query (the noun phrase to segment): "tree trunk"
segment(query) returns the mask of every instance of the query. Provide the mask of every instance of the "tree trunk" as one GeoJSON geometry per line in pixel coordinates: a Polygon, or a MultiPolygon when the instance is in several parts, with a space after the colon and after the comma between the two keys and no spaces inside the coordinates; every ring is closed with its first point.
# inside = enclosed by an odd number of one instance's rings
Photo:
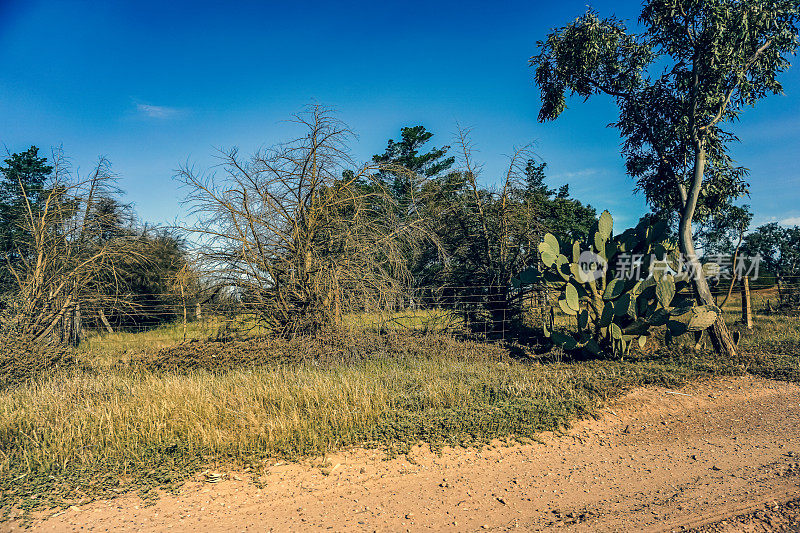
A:
{"type": "Polygon", "coordinates": [[[72,336],[70,339],[70,344],[74,346],[78,346],[82,339],[83,326],[81,309],[80,302],[77,302],[75,308],[73,315],[72,326],[71,332],[72,336]]]}
{"type": "MultiPolygon", "coordinates": [[[[737,275],[732,275],[728,290],[726,295],[719,307],[722,309],[730,298],[732,294],[737,275]]],[[[737,262],[738,256],[743,238],[743,233],[741,230],[739,234],[739,239],[736,247],[732,261],[732,265],[736,266],[737,262]]]]}
{"type": "MultiPolygon", "coordinates": [[[[698,300],[705,305],[715,305],[714,299],[702,270],[702,266],[696,253],[693,242],[692,220],[701,189],[706,161],[706,155],[705,150],[701,143],[697,142],[695,151],[694,174],[691,190],[689,192],[682,212],[679,230],[680,248],[692,276],[692,281],[698,300]]],[[[736,346],[721,313],[715,322],[709,330],[711,340],[717,353],[730,357],[736,357],[736,346]]]]}

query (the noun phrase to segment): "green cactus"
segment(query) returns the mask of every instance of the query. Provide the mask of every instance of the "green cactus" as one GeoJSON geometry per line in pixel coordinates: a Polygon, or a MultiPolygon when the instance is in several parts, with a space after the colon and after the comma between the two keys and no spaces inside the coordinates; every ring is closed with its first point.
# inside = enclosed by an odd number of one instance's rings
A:
{"type": "MultiPolygon", "coordinates": [[[[680,256],[676,244],[666,239],[666,225],[662,222],[651,224],[644,222],[613,237],[613,219],[608,211],[603,211],[589,243],[578,241],[561,243],[553,234],[546,234],[538,247],[542,265],[528,267],[511,281],[516,288],[534,285],[558,291],[557,305],[564,314],[575,318],[575,331],[555,330],[554,308],[550,310],[544,322],[544,335],[566,350],[584,350],[594,354],[610,351],[623,356],[629,352],[634,342],[643,349],[653,328],[666,327],[668,339],[690,332],[702,331],[712,325],[721,311],[715,306],[697,306],[691,296],[689,276],[685,273],[673,275],[680,270],[680,256]],[[640,279],[621,277],[618,265],[623,253],[630,258],[641,256],[640,279]]],[[[713,264],[707,270],[713,272],[713,264]]]]}

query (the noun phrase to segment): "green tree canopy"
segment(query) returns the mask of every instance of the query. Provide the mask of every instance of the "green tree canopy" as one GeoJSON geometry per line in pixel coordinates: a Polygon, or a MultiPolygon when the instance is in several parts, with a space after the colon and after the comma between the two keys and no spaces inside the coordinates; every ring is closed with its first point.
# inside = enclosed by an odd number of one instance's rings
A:
{"type": "Polygon", "coordinates": [[[760,255],[763,268],[772,273],[793,276],[800,276],[800,227],[796,226],[788,228],[781,227],[778,223],[770,223],[758,227],[744,238],[742,249],[744,253],[751,256],[760,255]]]}
{"type": "Polygon", "coordinates": [[[422,125],[401,128],[401,138],[398,142],[390,139],[383,154],[373,155],[373,162],[384,166],[387,169],[381,172],[379,178],[390,190],[401,209],[407,208],[413,201],[413,195],[418,194],[418,185],[415,181],[415,176],[425,179],[441,178],[454,164],[455,158],[447,155],[450,146],[444,146],[440,148],[431,147],[428,151],[424,151],[433,136],[432,132],[427,131],[422,125]],[[393,172],[392,167],[400,167],[403,171],[393,172]]]}
{"type": "Polygon", "coordinates": [[[733,254],[737,247],[742,242],[745,233],[748,229],[753,216],[749,205],[738,206],[731,204],[724,204],[717,209],[699,227],[697,237],[703,252],[707,256],[715,254],[733,254]]]}
{"type": "Polygon", "coordinates": [[[47,159],[38,155],[38,147],[32,146],[24,152],[11,154],[4,162],[5,166],[0,166],[0,217],[0,251],[3,255],[2,282],[4,286],[11,281],[6,267],[8,263],[14,264],[24,255],[28,237],[24,229],[29,210],[34,214],[38,213],[47,197],[47,183],[53,171],[53,166],[47,164],[47,159]]]}
{"type": "Polygon", "coordinates": [[[557,189],[550,189],[545,182],[546,177],[545,172],[547,164],[543,162],[538,163],[531,158],[525,168],[525,186],[517,191],[518,195],[535,217],[537,222],[532,229],[538,228],[543,231],[552,233],[566,239],[581,239],[589,235],[597,219],[596,210],[590,205],[586,205],[570,195],[568,183],[563,185],[557,189]]]}

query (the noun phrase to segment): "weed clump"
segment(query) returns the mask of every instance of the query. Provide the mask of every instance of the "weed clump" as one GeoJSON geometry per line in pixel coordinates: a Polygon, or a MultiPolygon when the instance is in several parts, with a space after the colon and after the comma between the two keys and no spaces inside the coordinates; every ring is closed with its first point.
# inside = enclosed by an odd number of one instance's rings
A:
{"type": "Polygon", "coordinates": [[[352,364],[368,360],[384,359],[401,360],[410,358],[435,359],[443,357],[452,357],[465,361],[501,361],[509,359],[508,353],[502,346],[468,339],[459,339],[447,334],[429,334],[409,333],[391,334],[363,333],[356,335],[346,332],[329,332],[324,335],[296,337],[292,339],[277,337],[268,337],[231,341],[192,342],[174,346],[153,352],[142,352],[134,354],[130,359],[130,365],[134,368],[154,372],[170,372],[184,374],[200,370],[221,373],[240,368],[278,364],[311,364],[324,367],[341,364],[352,364]]]}
{"type": "Polygon", "coordinates": [[[58,345],[42,344],[20,334],[9,332],[0,333],[0,391],[11,386],[25,383],[45,374],[61,369],[74,367],[77,363],[73,350],[68,347],[58,345]]]}

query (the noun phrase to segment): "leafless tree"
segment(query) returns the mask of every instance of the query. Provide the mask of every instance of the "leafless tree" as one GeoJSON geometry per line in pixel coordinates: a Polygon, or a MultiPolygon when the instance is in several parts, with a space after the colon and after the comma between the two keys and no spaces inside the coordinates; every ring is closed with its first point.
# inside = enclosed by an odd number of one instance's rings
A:
{"type": "Polygon", "coordinates": [[[104,226],[102,217],[98,217],[95,208],[102,198],[107,198],[115,193],[115,177],[107,160],[102,157],[88,176],[81,177],[71,172],[61,151],[55,150],[53,160],[53,171],[41,202],[36,205],[31,204],[21,182],[21,198],[25,199],[25,216],[21,226],[24,239],[17,243],[19,262],[7,264],[17,284],[17,293],[11,306],[2,315],[3,326],[15,330],[34,341],[68,344],[78,344],[83,328],[83,314],[89,309],[102,309],[104,305],[120,305],[119,299],[112,295],[107,286],[109,278],[113,286],[117,264],[124,262],[129,264],[139,256],[137,250],[125,238],[103,239],[97,238],[104,226]],[[115,300],[104,304],[105,299],[115,300]]]}
{"type": "MultiPolygon", "coordinates": [[[[520,316],[523,292],[511,288],[511,278],[531,262],[536,260],[536,247],[542,230],[540,206],[532,203],[531,199],[525,196],[525,165],[535,156],[529,145],[516,148],[510,156],[507,170],[493,190],[479,185],[480,166],[476,164],[469,130],[459,128],[455,143],[459,150],[458,159],[467,194],[461,195],[459,203],[452,208],[461,211],[461,216],[471,218],[463,226],[472,225],[474,230],[463,231],[474,245],[461,260],[461,268],[468,267],[461,275],[472,294],[471,301],[475,303],[476,311],[488,312],[489,327],[494,330],[503,331],[520,316]]],[[[469,317],[470,323],[477,320],[473,317],[469,317]]]]}
{"type": "MultiPolygon", "coordinates": [[[[235,288],[240,298],[257,310],[258,319],[283,336],[312,332],[326,326],[341,323],[344,313],[378,311],[396,304],[409,284],[408,258],[422,242],[433,237],[423,216],[401,216],[390,194],[375,177],[381,165],[356,166],[348,152],[348,144],[355,136],[328,108],[316,105],[293,117],[292,123],[303,131],[297,139],[256,152],[252,157],[242,158],[236,149],[221,152],[221,162],[214,173],[199,174],[187,166],[181,169],[178,177],[188,188],[187,202],[198,222],[189,228],[200,248],[206,273],[219,283],[235,288]]],[[[392,172],[405,172],[393,167],[392,172]]]]}

